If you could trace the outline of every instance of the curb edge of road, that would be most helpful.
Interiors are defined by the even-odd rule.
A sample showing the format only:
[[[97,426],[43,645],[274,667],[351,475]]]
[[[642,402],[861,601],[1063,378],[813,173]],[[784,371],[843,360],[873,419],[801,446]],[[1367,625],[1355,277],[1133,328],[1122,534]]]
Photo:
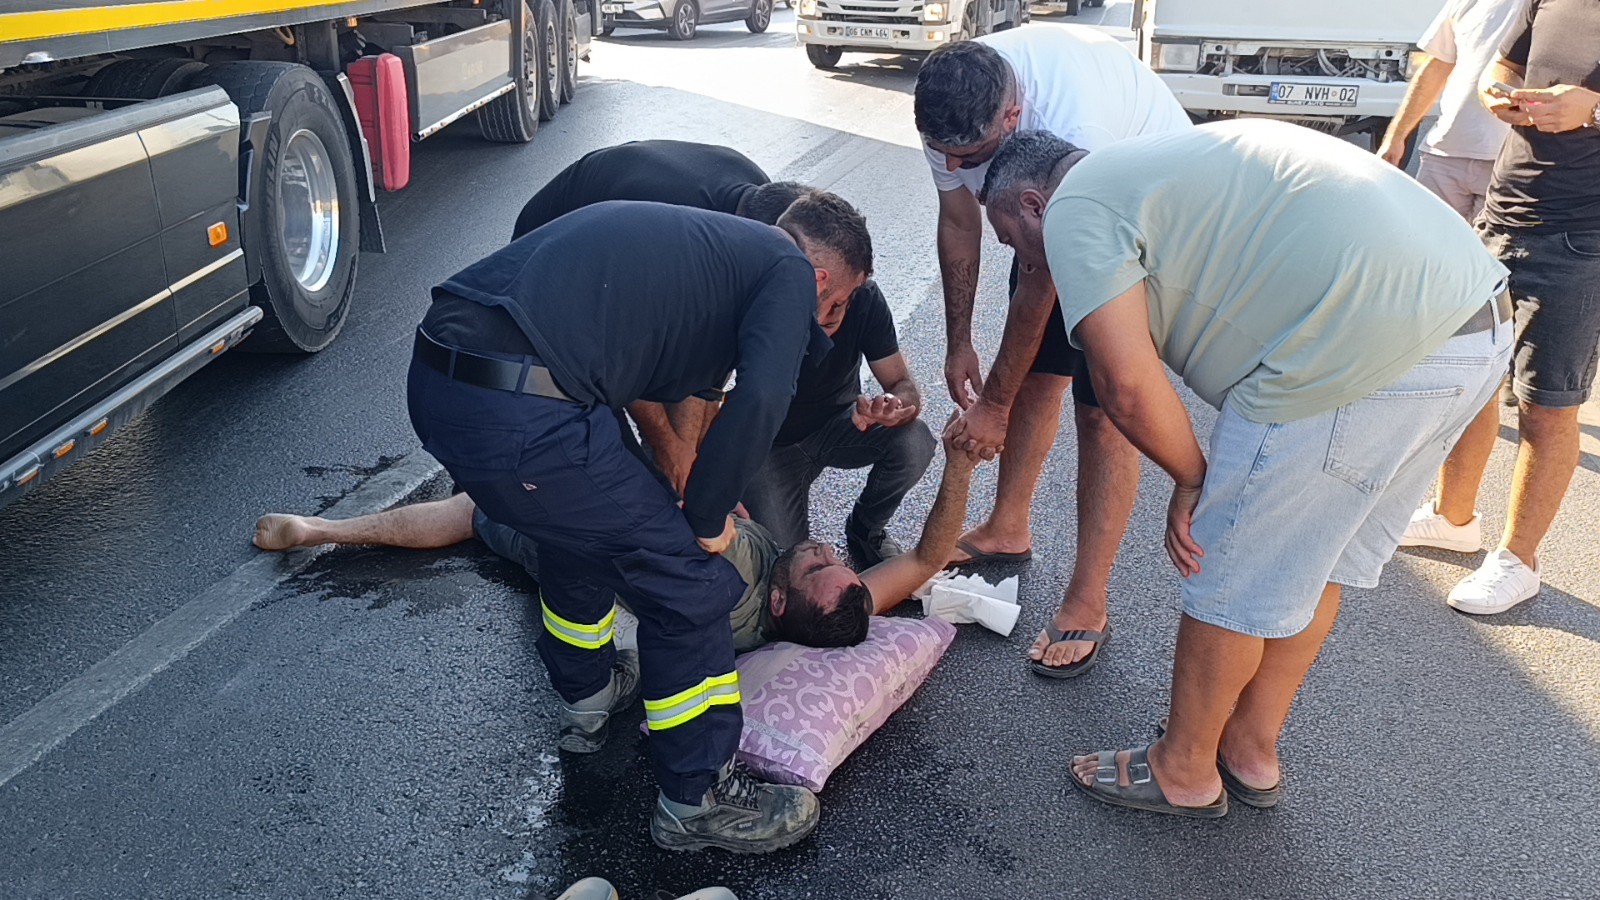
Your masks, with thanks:
[[[0,787],[8,783],[108,709],[139,690],[154,677],[222,629],[286,580],[302,571],[333,545],[326,545],[280,553],[261,552],[126,643],[122,647],[0,728]],[[323,514],[332,518],[349,518],[385,510],[410,495],[443,471],[442,466],[425,452],[418,449],[358,485]]]

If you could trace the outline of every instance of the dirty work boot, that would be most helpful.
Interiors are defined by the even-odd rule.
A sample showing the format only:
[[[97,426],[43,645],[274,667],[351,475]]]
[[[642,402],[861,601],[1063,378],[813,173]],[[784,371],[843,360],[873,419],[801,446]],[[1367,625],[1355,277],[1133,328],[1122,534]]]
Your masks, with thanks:
[[[610,718],[613,714],[623,711],[637,699],[640,687],[639,658],[635,650],[619,650],[616,654],[610,683],[598,693],[570,705],[563,705],[560,713],[558,746],[561,750],[574,753],[593,753],[600,749],[608,735]]]
[[[657,846],[672,850],[695,850],[715,847],[738,853],[764,853],[780,849],[800,841],[814,829],[820,818],[820,807],[815,794],[802,787],[774,785],[758,781],[745,770],[730,763],[723,770],[721,780],[707,792],[701,804],[696,806],[676,802],[660,795],[651,823],[651,835]]]

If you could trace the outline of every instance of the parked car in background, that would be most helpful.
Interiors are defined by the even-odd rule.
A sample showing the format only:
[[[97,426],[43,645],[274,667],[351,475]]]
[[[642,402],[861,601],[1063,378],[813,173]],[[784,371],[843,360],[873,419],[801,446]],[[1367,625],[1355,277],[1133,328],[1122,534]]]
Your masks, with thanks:
[[[816,68],[833,69],[846,51],[877,53],[926,53],[946,43],[968,39],[1024,24],[1030,19],[1026,0],[798,0],[796,20],[797,39]]]
[[[1034,0],[1029,5],[1034,14],[1043,15],[1061,14],[1075,16],[1084,8],[1096,8],[1104,6],[1106,0]]]
[[[619,27],[656,29],[665,30],[672,39],[689,41],[697,34],[698,26],[743,21],[751,33],[764,33],[770,24],[775,0],[601,0],[601,34],[610,35]]]

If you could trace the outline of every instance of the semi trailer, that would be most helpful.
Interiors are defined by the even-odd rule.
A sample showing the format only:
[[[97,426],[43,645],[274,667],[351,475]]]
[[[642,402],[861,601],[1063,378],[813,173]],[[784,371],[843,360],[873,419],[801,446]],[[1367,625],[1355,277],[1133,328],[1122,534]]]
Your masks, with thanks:
[[[488,141],[525,143],[576,94],[578,67],[601,20],[593,0],[115,0],[14,0],[0,7],[0,506],[14,501],[82,457],[178,383],[236,344],[255,351],[307,354],[326,348],[341,331],[354,296],[360,251],[383,250],[379,196],[406,186],[412,145],[469,116]]]

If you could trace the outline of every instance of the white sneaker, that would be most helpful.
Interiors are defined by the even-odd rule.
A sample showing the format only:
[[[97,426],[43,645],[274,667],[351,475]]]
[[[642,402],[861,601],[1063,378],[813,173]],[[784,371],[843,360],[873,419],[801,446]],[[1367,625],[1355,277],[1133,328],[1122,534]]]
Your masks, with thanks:
[[[1459,583],[1448,595],[1447,604],[1461,612],[1478,615],[1502,613],[1539,593],[1541,583],[1539,571],[1526,565],[1514,553],[1501,548],[1488,556],[1478,570]]]
[[[1435,503],[1430,501],[1414,512],[1400,542],[1401,547],[1422,546],[1469,553],[1482,549],[1481,517],[1475,511],[1472,519],[1464,525],[1456,525],[1437,512]]]

